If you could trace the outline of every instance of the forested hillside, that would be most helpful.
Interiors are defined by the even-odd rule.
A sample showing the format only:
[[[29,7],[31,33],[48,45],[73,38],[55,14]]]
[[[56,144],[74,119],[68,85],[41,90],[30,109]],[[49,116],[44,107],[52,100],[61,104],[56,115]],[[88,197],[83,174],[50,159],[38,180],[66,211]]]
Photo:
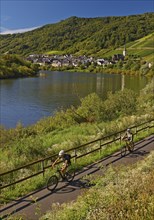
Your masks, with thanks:
[[[29,32],[23,33],[18,34],[0,35],[0,53],[2,54],[7,52],[14,53],[22,55],[26,55],[34,53],[43,53],[55,50],[57,51],[61,51],[61,53],[68,53],[80,55],[81,54],[92,55],[97,53],[104,49],[114,49],[120,47],[126,43],[124,42],[129,43],[146,36],[154,31],[153,13],[145,13],[147,14],[118,17],[108,17],[86,18],[71,17],[58,23],[53,24],[49,24],[35,30]]]
[[[16,55],[13,55],[7,54],[0,57],[0,79],[16,78],[21,77],[29,77],[36,76],[38,72],[39,68],[37,64],[32,64],[31,62],[27,61],[20,57]]]

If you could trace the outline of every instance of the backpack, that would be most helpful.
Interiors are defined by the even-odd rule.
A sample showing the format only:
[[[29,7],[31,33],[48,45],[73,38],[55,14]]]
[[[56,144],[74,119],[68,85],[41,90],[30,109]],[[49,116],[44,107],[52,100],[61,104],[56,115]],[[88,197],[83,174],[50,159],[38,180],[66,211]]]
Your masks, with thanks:
[[[65,160],[66,159],[67,160],[70,165],[71,163],[71,155],[70,154],[66,154]]]
[[[68,161],[68,163],[71,163],[71,155],[66,153],[65,155],[64,153],[64,158],[63,159]]]

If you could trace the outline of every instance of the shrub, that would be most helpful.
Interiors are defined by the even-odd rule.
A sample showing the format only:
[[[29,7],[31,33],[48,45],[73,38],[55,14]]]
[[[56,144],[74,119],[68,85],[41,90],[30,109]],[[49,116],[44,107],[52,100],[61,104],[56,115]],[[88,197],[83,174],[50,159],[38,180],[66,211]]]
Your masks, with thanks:
[[[81,99],[81,105],[77,110],[77,114],[81,116],[83,119],[83,123],[85,119],[86,122],[95,122],[100,120],[100,118],[102,107],[102,101],[97,94],[93,93],[91,94],[86,97]]]

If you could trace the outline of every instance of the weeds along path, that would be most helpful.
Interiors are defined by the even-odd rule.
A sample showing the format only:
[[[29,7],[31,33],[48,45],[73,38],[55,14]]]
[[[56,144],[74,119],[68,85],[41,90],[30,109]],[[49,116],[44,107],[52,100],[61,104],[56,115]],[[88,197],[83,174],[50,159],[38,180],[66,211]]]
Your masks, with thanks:
[[[126,165],[135,163],[140,160],[147,156],[154,148],[154,134],[140,141],[135,144],[135,149],[133,153],[127,153],[125,157],[121,157],[121,153],[119,152],[114,153],[114,154],[86,167],[82,170],[76,174],[75,178],[72,183],[68,184],[69,183],[63,182],[59,183],[55,191],[52,193],[45,188],[36,191],[31,193],[24,197],[15,200],[11,202],[5,206],[1,207],[0,214],[0,219],[7,219],[10,215],[11,219],[19,219],[30,220],[38,220],[40,216],[42,216],[46,211],[50,209],[53,203],[58,203],[60,204],[68,202],[73,201],[86,190],[83,179],[82,178],[87,175],[102,175],[104,171],[99,168],[103,166],[114,165],[119,165],[123,164]]]

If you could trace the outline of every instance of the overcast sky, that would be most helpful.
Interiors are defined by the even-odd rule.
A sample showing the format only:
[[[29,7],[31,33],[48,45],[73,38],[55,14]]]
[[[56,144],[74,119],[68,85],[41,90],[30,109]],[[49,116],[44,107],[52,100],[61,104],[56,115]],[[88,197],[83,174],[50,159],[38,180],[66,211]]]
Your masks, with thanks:
[[[0,8],[1,12],[0,23],[0,33],[13,33],[27,31],[44,25],[58,22],[72,16],[83,17],[94,17],[117,16],[131,15],[142,14],[148,12],[154,12],[154,0],[90,0],[92,1],[86,0],[49,0],[15,0],[17,1],[11,0],[0,0],[1,7]]]

